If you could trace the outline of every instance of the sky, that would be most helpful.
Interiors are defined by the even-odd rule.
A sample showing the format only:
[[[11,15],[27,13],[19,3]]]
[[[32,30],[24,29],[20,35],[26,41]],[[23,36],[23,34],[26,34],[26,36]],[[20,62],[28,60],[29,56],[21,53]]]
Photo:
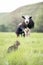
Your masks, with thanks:
[[[10,12],[17,9],[18,8],[22,6],[23,6],[36,3],[41,2],[43,2],[43,0],[0,0],[0,12]]]

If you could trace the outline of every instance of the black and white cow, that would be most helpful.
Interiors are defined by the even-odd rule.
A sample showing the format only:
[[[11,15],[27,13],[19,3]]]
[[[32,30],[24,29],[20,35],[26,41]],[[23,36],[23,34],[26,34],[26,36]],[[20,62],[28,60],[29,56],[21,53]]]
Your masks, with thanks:
[[[27,16],[23,16],[21,17],[25,20],[19,24],[16,31],[17,36],[19,36],[21,33],[21,37],[23,35],[25,38],[25,32],[23,31],[27,28],[29,28],[29,32],[30,34],[30,30],[34,27],[34,21],[32,20],[32,16],[29,16],[25,15]]]

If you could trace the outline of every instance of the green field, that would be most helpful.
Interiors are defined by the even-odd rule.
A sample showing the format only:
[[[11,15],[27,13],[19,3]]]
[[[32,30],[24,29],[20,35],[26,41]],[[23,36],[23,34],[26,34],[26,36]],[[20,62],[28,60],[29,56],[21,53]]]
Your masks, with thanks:
[[[28,37],[24,37],[26,38],[22,37],[18,37],[18,39],[15,34],[16,33],[2,33],[1,31],[0,36],[0,65],[43,65],[43,33],[30,33],[32,34]],[[7,51],[9,47],[10,46],[14,44],[17,39],[20,43],[20,44],[19,48],[15,51],[10,52],[12,53],[7,53]]]

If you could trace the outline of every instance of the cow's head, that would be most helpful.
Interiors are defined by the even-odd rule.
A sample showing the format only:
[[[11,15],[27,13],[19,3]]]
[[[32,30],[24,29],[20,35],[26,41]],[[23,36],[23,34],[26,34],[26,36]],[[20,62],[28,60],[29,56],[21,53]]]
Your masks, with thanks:
[[[25,15],[27,16],[23,16],[21,17],[25,20],[25,24],[28,25],[29,21],[32,17],[33,16],[29,16]]]

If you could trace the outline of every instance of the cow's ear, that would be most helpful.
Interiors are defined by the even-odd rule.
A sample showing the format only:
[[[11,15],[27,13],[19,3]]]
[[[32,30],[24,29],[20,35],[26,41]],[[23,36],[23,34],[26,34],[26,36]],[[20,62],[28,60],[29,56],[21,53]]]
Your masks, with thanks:
[[[33,17],[31,16],[28,18],[31,19]]]
[[[25,19],[25,16],[22,16],[23,19]]]

